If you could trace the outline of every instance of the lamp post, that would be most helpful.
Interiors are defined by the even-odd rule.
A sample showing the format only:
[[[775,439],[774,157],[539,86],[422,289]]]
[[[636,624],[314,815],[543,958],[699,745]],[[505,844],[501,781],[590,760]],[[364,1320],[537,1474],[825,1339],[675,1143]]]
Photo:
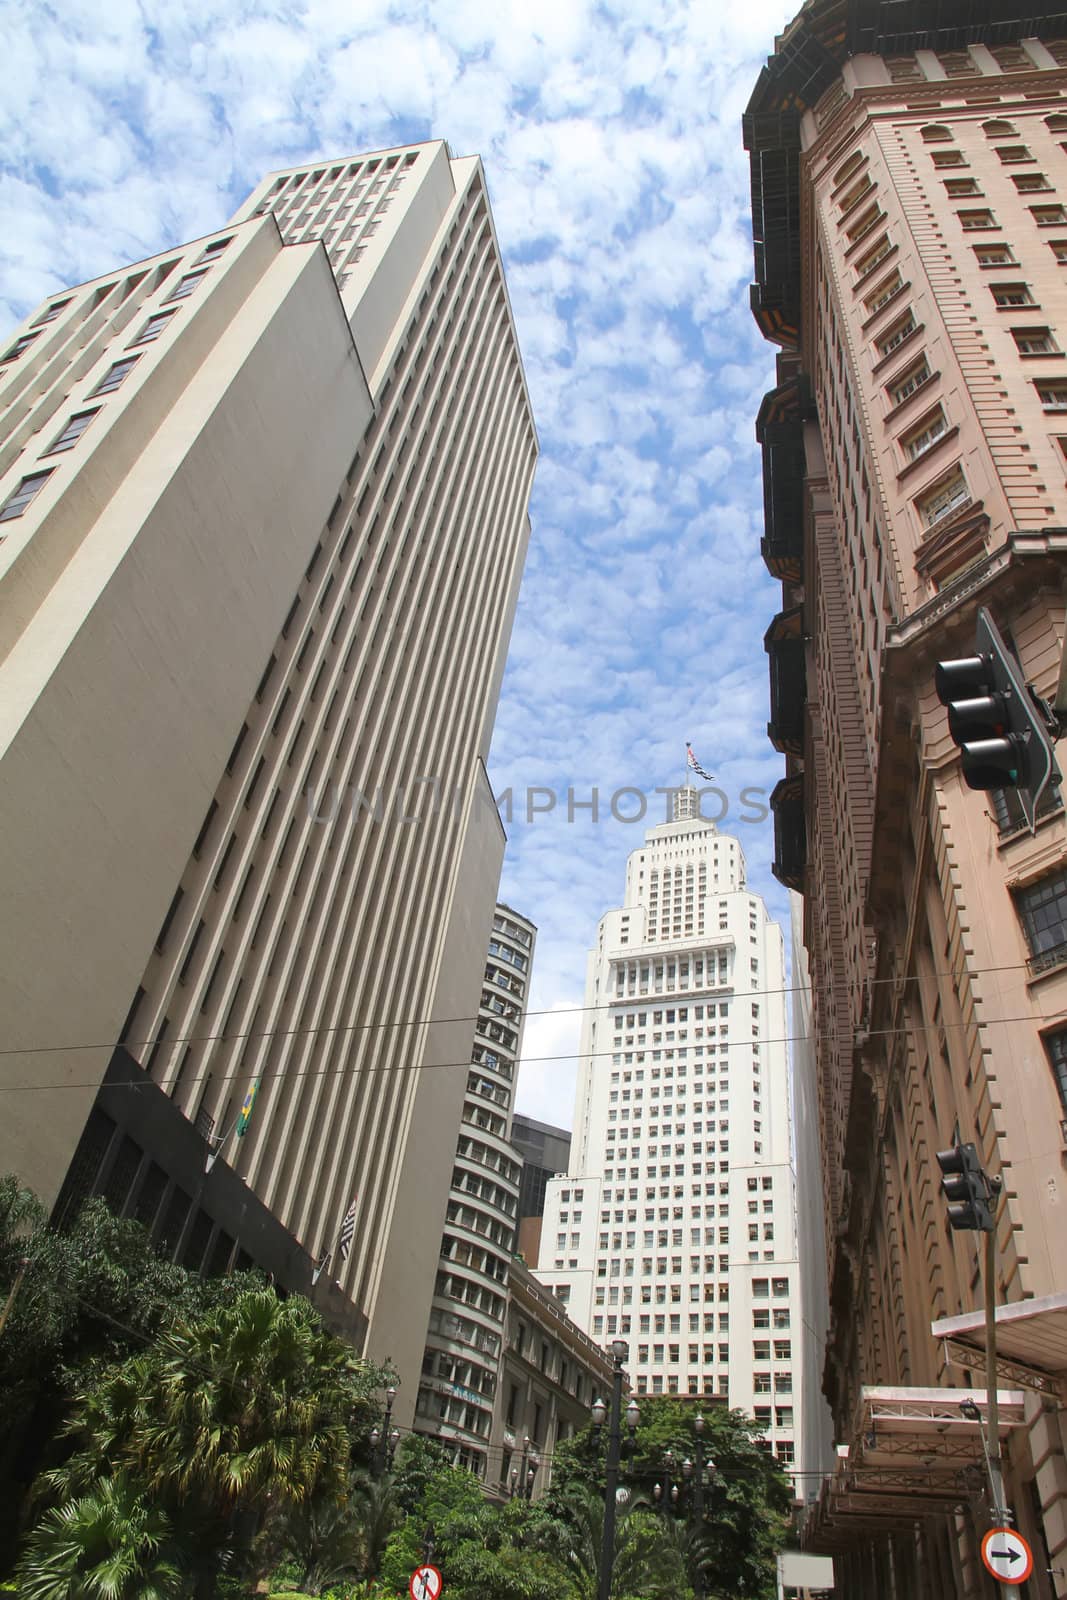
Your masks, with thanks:
[[[523,1441],[523,1449],[520,1468],[511,1468],[510,1479],[510,1497],[513,1498],[517,1495],[528,1500],[532,1499],[533,1489],[540,1464],[540,1457],[529,1436],[525,1435]]]
[[[693,1419],[695,1442],[694,1447],[695,1463],[687,1458],[683,1463],[683,1474],[687,1483],[691,1483],[693,1512],[698,1535],[702,1532],[704,1515],[705,1470],[714,1468],[714,1461],[704,1456],[704,1440],[705,1420],[699,1412]],[[695,1600],[704,1600],[705,1593],[703,1568],[698,1557],[694,1581]]]
[[[664,1483],[656,1483],[653,1488],[653,1497],[659,1510],[666,1516],[671,1507],[677,1507],[680,1496],[680,1488],[677,1482],[671,1482],[676,1464],[676,1458],[672,1450],[668,1449],[663,1456],[664,1474]]]
[[[612,1387],[605,1476],[605,1493],[602,1546],[597,1600],[609,1600],[613,1575],[618,1481],[622,1447],[621,1426],[621,1411],[623,1364],[628,1355],[628,1346],[624,1340],[614,1340],[610,1348],[613,1362]],[[599,1399],[592,1405],[592,1417],[598,1441],[605,1421],[609,1416],[608,1407]],[[625,1412],[631,1443],[640,1419],[640,1412],[636,1401],[631,1400]]]
[[[399,1429],[394,1428],[390,1429],[391,1415],[397,1392],[394,1386],[390,1385],[386,1392],[386,1406],[382,1425],[375,1424],[370,1434],[370,1442],[372,1449],[372,1469],[376,1476],[382,1476],[392,1468],[393,1460],[400,1437]]]

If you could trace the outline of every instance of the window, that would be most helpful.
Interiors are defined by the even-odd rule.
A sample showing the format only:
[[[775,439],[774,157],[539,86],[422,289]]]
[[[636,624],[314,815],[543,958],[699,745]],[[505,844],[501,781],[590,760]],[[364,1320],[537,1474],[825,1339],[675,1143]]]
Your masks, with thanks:
[[[861,279],[884,259],[890,252],[892,248],[887,235],[883,234],[871,250],[865,253],[856,263],[857,276]]]
[[[1020,328],[1012,327],[1011,332],[1020,354],[1027,355],[1039,355],[1059,353],[1058,349],[1050,329],[1046,327],[1034,327]]]
[[[984,132],[988,138],[1000,138],[1016,136],[1017,131],[1011,123],[1004,120],[995,119],[984,122],[982,126]]]
[[[181,277],[169,295],[166,296],[166,302],[185,298],[192,294],[206,276],[206,269],[187,274]]]
[[[1014,833],[1029,825],[1022,808],[1017,789],[1001,789],[990,791],[995,820],[1000,834]],[[1051,782],[1043,792],[1036,810],[1036,817],[1041,818],[1061,809],[1063,805],[1063,798],[1056,784]]]
[[[979,266],[985,268],[1001,265],[1016,264],[1009,245],[1003,244],[985,244],[974,247],[977,261]]]
[[[879,356],[883,358],[888,355],[916,331],[917,325],[910,309],[903,317],[898,320],[882,338],[878,341],[876,346]]]
[[[197,262],[210,262],[216,259],[228,246],[232,239],[232,235],[222,239],[213,241],[205,247]]]
[[[55,320],[60,314],[71,302],[72,296],[50,305],[44,313],[35,320],[32,326],[36,328],[43,326]]]
[[[1034,159],[1029,149],[1023,145],[1006,145],[996,147],[996,153],[1002,163],[1007,164],[1029,161]]]
[[[864,158],[862,151],[857,151],[848,157],[833,175],[832,182],[835,189],[848,179],[862,164]]]
[[[1061,1029],[1054,1033],[1044,1035],[1043,1040],[1064,1114],[1067,1117],[1067,1029]]]
[[[891,403],[895,406],[904,402],[919,386],[927,381],[931,375],[927,360],[924,356],[920,361],[911,367],[907,371],[888,386],[888,392]]]
[[[942,150],[931,153],[935,168],[963,167],[967,165],[962,152],[955,150]]]
[[[1059,870],[1014,893],[1014,900],[1031,955],[1031,970],[1041,970],[1055,964],[1067,955],[1067,871]]]
[[[72,449],[97,414],[97,409],[91,409],[71,416],[60,433],[49,448],[44,454],[53,454]]]
[[[923,140],[928,143],[936,142],[951,141],[952,137],[950,130],[946,125],[931,124],[923,127],[921,132]]]
[[[879,224],[885,220],[884,215],[875,204],[866,209],[846,232],[850,247],[857,243]]]
[[[872,315],[890,300],[902,287],[902,280],[899,271],[894,271],[888,278],[884,280],[864,303],[868,315]]]
[[[957,213],[964,231],[974,231],[997,226],[994,215],[991,210],[985,209],[961,211]]]
[[[31,332],[19,337],[13,346],[9,348],[0,361],[0,364],[6,364],[19,358],[25,351],[38,337],[37,332]]]
[[[1030,207],[1031,213],[1037,226],[1042,227],[1057,225],[1067,223],[1067,210],[1060,204],[1044,205]]]
[[[951,475],[915,502],[924,527],[929,529],[970,501],[971,496],[961,469],[957,467]]]
[[[140,356],[132,356],[116,362],[111,366],[97,385],[91,392],[92,397],[112,392],[121,385],[140,359]]]
[[[1021,174],[1012,174],[1012,181],[1019,193],[1044,192],[1051,191],[1052,187],[1043,173],[1036,172]]]
[[[153,314],[146,322],[135,339],[131,341],[129,348],[156,340],[164,331],[172,318],[176,315],[175,310]]]
[[[1037,381],[1036,389],[1045,411],[1067,411],[1067,380],[1059,379]]]
[[[980,188],[978,182],[975,178],[952,178],[945,180],[945,189],[949,198],[953,199],[979,195],[983,192]]]
[[[1028,287],[1024,282],[991,284],[990,287],[995,303],[999,307],[1012,307],[1029,306],[1034,304],[1033,298]]]
[[[1050,247],[1058,263],[1063,264],[1067,263],[1067,240],[1050,241]]]
[[[850,211],[873,187],[870,177],[866,173],[841,196],[838,203],[842,215]]]
[[[27,507],[43,487],[55,469],[49,469],[23,478],[16,489],[0,507],[0,522],[11,520],[21,516]]]
[[[939,405],[934,411],[927,414],[911,431],[904,435],[900,441],[906,456],[911,460],[915,460],[947,432],[947,423],[942,409]]]

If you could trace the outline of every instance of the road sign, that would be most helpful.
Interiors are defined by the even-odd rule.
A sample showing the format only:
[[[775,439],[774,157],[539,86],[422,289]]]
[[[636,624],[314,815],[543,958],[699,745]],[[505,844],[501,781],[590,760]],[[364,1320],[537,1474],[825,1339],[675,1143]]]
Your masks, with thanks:
[[[436,1567],[429,1565],[422,1565],[412,1573],[409,1585],[410,1600],[438,1600],[443,1588],[443,1580],[441,1572]]]
[[[989,1530],[983,1538],[981,1548],[982,1559],[988,1571],[1001,1582],[1011,1585],[1020,1585],[1028,1579],[1033,1569],[1033,1558],[1031,1550],[1025,1539],[1012,1528],[994,1528]]]

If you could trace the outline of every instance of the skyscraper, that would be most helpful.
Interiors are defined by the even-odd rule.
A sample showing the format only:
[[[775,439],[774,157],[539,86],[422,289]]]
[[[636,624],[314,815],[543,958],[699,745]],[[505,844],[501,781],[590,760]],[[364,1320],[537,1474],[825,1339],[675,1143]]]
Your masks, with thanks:
[[[48,299],[0,354],[0,610],[0,874],[6,893],[0,972],[4,1057],[0,1168],[13,1168],[62,1211],[93,1190],[152,1225],[158,1240],[190,1266],[253,1257],[296,1288],[309,1285],[311,1261],[330,1257],[326,1283],[370,1355],[393,1358],[404,1377],[397,1420],[411,1417],[504,841],[484,769],[528,534],[527,503],[537,445],[480,161],[454,158],[440,141],[271,174],[222,230]]]
[[[537,1275],[563,1299],[572,1318],[598,1342],[625,1337],[636,1392],[720,1398],[756,1417],[781,1460],[794,1461],[800,1397],[792,1356],[800,1318],[781,931],[748,887],[742,845],[699,817],[697,791],[686,788],[675,795],[675,821],[652,828],[628,860],[623,905],[602,917],[588,964],[570,1171],[548,1183]]]
[[[1067,1444],[1062,1407],[1067,1325],[1067,1231],[1060,1220],[1067,1141],[1067,830],[1060,791],[1050,792],[1032,835],[1014,790],[976,794],[966,786],[933,681],[937,661],[974,654],[977,608],[990,610],[1037,690],[1053,697],[1062,655],[1067,383],[1067,40],[1062,10],[988,0],[921,6],[809,0],[779,40],[748,106],[743,129],[751,153],[756,270],[751,302],[761,330],[779,346],[777,383],[760,408],[766,524],[762,555],[783,586],[783,607],[768,631],[772,735],[787,769],[775,793],[777,875],[804,895],[803,932],[811,968],[815,1098],[824,1172],[829,1323],[824,1380],[840,1453],[808,1537],[838,1554],[838,1576],[856,1596],[988,1594],[979,1545],[992,1516],[980,1430],[986,1416],[982,1239],[950,1228],[935,1152],[971,1142],[990,1177],[1002,1180],[993,1281],[1002,1358],[998,1371],[1009,1505],[1035,1552],[1034,1593],[1067,1595]],[[959,1409],[972,1384],[978,1413]]]
[[[571,1137],[570,1132],[516,1113],[512,1120],[511,1142],[522,1158],[522,1175],[520,1183],[518,1249],[526,1262],[536,1262],[538,1258],[547,1184],[550,1178],[566,1170],[569,1161]]]
[[[486,1474],[490,1433],[501,1368],[507,1291],[515,1244],[521,1164],[509,1141],[515,1087],[537,929],[528,919],[504,904],[498,904],[493,918],[453,1171],[415,1415],[415,1428],[452,1444],[456,1460],[483,1478]]]

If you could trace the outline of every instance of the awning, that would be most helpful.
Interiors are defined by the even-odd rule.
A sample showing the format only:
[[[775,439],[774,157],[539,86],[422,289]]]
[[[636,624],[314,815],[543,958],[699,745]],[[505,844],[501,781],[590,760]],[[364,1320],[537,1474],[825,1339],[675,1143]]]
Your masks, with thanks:
[[[910,1527],[925,1517],[949,1514],[983,1490],[985,1479],[981,1424],[963,1415],[960,1403],[973,1400],[984,1418],[987,1392],[969,1388],[863,1387],[850,1446],[840,1446],[834,1470],[804,1531],[804,1546],[815,1551],[833,1551],[860,1543],[874,1531]],[[1020,1390],[997,1390],[1002,1432],[1023,1424],[1024,1396]]]
[[[996,1312],[997,1372],[1005,1380],[1067,1402],[1067,1291],[998,1306]],[[948,1357],[960,1366],[985,1371],[985,1312],[974,1312],[935,1321],[930,1328],[935,1338],[945,1339]]]

